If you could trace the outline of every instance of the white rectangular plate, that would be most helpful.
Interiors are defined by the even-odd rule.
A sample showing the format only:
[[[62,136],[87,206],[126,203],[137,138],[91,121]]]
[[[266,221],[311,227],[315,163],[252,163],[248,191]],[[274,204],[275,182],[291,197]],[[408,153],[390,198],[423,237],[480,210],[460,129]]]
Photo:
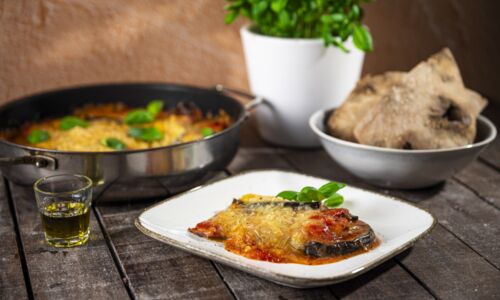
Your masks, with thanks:
[[[234,199],[248,193],[267,195],[274,195],[283,190],[297,190],[304,186],[321,186],[329,180],[296,173],[274,170],[264,170],[244,173],[184,193],[157,204],[145,210],[134,223],[145,234],[173,246],[284,285],[296,287],[311,287],[327,285],[352,278],[376,266],[408,248],[419,238],[430,230],[436,222],[433,216],[426,211],[394,198],[348,186],[340,191],[346,200],[342,206],[371,226],[382,243],[371,251],[335,263],[320,265],[280,264],[249,259],[232,253],[224,249],[223,244],[198,237],[186,230],[213,216],[216,212],[226,209]]]

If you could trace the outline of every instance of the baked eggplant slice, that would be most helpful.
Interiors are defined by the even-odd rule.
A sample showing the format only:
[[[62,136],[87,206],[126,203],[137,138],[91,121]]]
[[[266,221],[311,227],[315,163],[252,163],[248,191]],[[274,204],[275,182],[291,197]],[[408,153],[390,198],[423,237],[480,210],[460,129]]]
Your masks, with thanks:
[[[213,217],[189,229],[190,232],[202,237],[223,242],[227,250],[249,258],[280,263],[321,264],[337,261],[348,255],[355,255],[369,250],[375,246],[377,239],[371,227],[356,216],[351,215],[347,209],[339,208],[330,209],[324,206],[319,202],[298,202],[285,200],[279,197],[263,196],[250,194],[234,200],[227,209],[218,213]]]
[[[352,234],[352,238],[336,240],[335,242],[327,244],[319,242],[312,241],[306,244],[304,249],[304,253],[309,256],[316,257],[327,257],[344,255],[352,253],[357,251],[369,249],[376,240],[376,237],[372,229],[364,222],[359,221],[352,227],[359,227],[360,229],[356,229],[356,234]]]

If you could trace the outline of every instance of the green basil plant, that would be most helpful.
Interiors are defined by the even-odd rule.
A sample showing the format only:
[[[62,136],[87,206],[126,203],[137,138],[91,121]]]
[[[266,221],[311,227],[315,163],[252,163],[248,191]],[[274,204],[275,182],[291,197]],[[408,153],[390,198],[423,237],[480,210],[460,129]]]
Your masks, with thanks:
[[[362,24],[363,14],[362,4],[371,0],[227,0],[228,4],[225,8],[228,12],[225,17],[225,23],[230,25],[239,15],[249,19],[253,22],[252,30],[257,33],[269,36],[288,38],[322,38],[326,47],[332,45],[339,48],[345,52],[350,52],[343,43],[350,37],[357,48],[365,52],[373,51],[373,44],[372,37],[367,27]]]

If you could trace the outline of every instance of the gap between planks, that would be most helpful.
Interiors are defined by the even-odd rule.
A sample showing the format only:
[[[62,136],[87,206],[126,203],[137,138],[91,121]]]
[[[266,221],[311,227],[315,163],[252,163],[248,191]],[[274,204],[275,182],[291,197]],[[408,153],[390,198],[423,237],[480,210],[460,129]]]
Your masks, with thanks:
[[[24,280],[27,293],[28,299],[34,299],[28,267],[23,244],[18,223],[15,203],[14,203],[9,183],[6,178],[2,177],[6,199],[8,204],[10,213],[12,220],[15,233],[19,256],[20,261]]]
[[[114,262],[118,272],[119,272],[120,276],[130,298],[134,300],[137,299],[134,292],[133,288],[130,284],[130,281],[121,261],[108,233],[104,224],[103,219],[99,211],[93,203],[92,205],[92,209],[94,212],[97,221],[103,235],[103,237],[109,250]]]
[[[483,196],[483,194],[478,191],[473,187],[469,184],[465,182],[459,176],[459,174],[457,174],[452,177],[453,181],[454,180],[459,184],[463,186],[467,189],[471,191],[473,193],[480,199],[494,208],[500,211],[500,207],[496,204],[490,201]],[[491,171],[496,172],[500,178],[500,171],[498,170],[493,166],[487,163],[486,163],[482,160],[478,160],[477,164],[479,164],[484,168],[490,169]],[[500,186],[500,181],[499,184]]]

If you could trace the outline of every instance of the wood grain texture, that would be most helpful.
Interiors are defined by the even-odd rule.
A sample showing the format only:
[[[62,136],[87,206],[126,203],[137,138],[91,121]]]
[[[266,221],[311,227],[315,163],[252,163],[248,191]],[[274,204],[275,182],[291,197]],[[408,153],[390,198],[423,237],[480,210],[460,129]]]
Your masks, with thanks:
[[[454,176],[458,181],[476,192],[477,195],[497,208],[500,209],[500,173],[489,166],[479,161],[475,161],[466,168]]]
[[[426,290],[398,264],[396,260],[393,259],[360,276],[348,281],[331,286],[335,295],[342,299],[357,299],[361,300],[376,299],[413,299],[417,300],[424,299],[434,299],[434,297]],[[406,254],[412,250],[407,250]]]
[[[297,289],[276,284],[271,282],[223,265],[218,264],[217,267],[234,294],[239,299],[310,299],[331,299],[335,297],[328,288]]]
[[[494,284],[500,274],[493,264],[497,264],[498,259],[496,254],[500,246],[498,240],[499,212],[480,199],[470,190],[451,179],[447,184],[424,190],[405,191],[391,190],[378,190],[389,195],[398,196],[413,202],[433,213],[437,218],[442,227],[431,234],[432,242],[430,236],[419,241],[414,248],[425,248],[427,252],[421,251],[412,251],[405,258],[403,265],[412,262],[411,267],[407,267],[436,297],[452,299],[451,295],[470,295],[470,289],[480,287],[484,290],[477,293],[483,296],[497,294],[500,287]],[[375,187],[365,184],[349,174],[335,163],[326,155],[311,155],[307,152],[302,151],[284,155],[302,171],[315,175],[342,181],[355,185],[377,190]],[[433,272],[425,273],[427,277],[421,277],[413,271],[413,266],[420,265],[430,266],[428,259],[429,254],[433,257],[435,263],[439,262],[440,269]],[[461,250],[461,259],[472,262],[465,266],[455,259],[452,254],[455,250],[454,246]],[[452,287],[449,283],[441,283],[443,279],[454,282]],[[488,274],[480,277],[476,274]],[[433,242],[436,247],[430,247]],[[419,245],[426,243],[427,247]]]
[[[16,235],[8,201],[8,197],[3,177],[0,177],[0,237],[1,241],[0,246],[0,299],[17,299],[28,298],[27,290],[25,283],[19,252],[16,240]]]
[[[136,297],[140,299],[232,299],[232,296],[210,261],[177,249],[149,237],[140,232],[134,225],[134,221],[143,210],[159,201],[146,201],[148,202],[119,203],[99,203],[97,209],[102,218],[111,242],[121,264],[127,275],[128,284]],[[222,171],[209,180],[211,181],[217,180],[226,176]]]
[[[125,209],[119,206],[110,206],[102,205],[97,208],[104,218],[104,223],[122,264],[127,274],[131,288],[139,299],[146,299],[151,298],[160,299],[231,299],[231,295],[220,278],[210,261],[200,258],[157,241],[141,233],[134,225],[135,219],[147,205],[136,204],[138,205],[130,205]]]
[[[468,247],[457,239],[441,226],[436,226],[429,236],[421,240],[414,246],[410,255],[399,257],[403,265],[410,270],[416,276],[441,299],[498,299],[500,296],[500,272],[492,266]]]
[[[108,248],[93,213],[91,215],[91,235],[88,243],[84,246],[72,248],[56,248],[48,246],[44,240],[43,231],[32,188],[11,185],[11,189],[23,244],[31,283],[34,297],[38,299],[49,299],[66,298],[69,294],[73,298],[108,298],[125,299],[129,297],[111,256]]]
[[[434,214],[440,224],[446,228],[470,247],[476,251],[494,265],[500,269],[500,242],[498,238],[500,235],[500,210],[494,208],[480,199],[476,194],[464,186],[453,180],[448,180],[446,183],[436,188],[435,193],[431,195],[426,192],[413,191],[411,192],[394,192],[393,195],[399,195],[405,199],[412,201]]]

